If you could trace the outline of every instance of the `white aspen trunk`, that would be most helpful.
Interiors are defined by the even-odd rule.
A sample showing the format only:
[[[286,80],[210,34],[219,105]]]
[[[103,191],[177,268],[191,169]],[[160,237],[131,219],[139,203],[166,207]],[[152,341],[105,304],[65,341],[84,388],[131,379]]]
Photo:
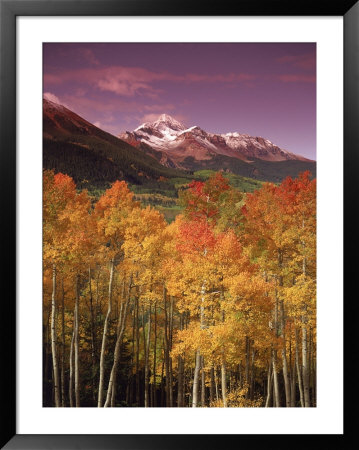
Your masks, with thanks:
[[[272,387],[273,381],[272,362],[272,356],[268,367],[267,386],[267,395],[266,400],[265,407],[270,407],[272,400]]]
[[[157,304],[155,300],[154,307],[154,336],[153,361],[153,401],[152,403],[155,408],[157,405],[157,395],[156,374],[156,363],[157,353],[156,355],[157,349]]]
[[[74,319],[72,336],[71,340],[69,356],[69,397],[70,407],[74,407],[73,394],[73,355],[74,349],[75,329],[75,319]]]
[[[300,399],[301,407],[305,407],[304,400],[304,396],[302,383],[302,379],[299,361],[299,357],[298,340],[298,331],[296,328],[295,334],[296,338],[295,345],[295,361],[297,372],[298,380],[298,384],[300,395]]]
[[[118,338],[120,330],[120,328],[119,324],[121,323],[123,311],[124,304],[123,299],[125,299],[125,281],[123,281],[122,288],[122,298],[118,320],[117,329],[117,338]],[[111,407],[115,407],[116,396],[117,384],[117,379],[116,374],[113,378],[113,382],[110,390],[111,396]],[[118,311],[118,306],[117,309]]]
[[[49,378],[49,369],[48,371],[49,365],[49,354],[51,354],[51,336],[50,338],[51,333],[50,328],[51,328],[50,324],[51,312],[51,305],[50,305],[46,320],[46,329],[44,333],[45,340],[44,345],[45,343],[45,359],[44,376],[47,381]]]
[[[313,392],[312,396],[313,406],[316,406],[317,401],[316,400],[316,360],[314,360],[313,363]]]
[[[179,407],[183,407],[183,360],[181,356],[179,354],[178,359],[178,385],[177,402],[177,406]]]
[[[161,384],[160,382],[161,392],[160,405],[163,406],[165,405],[165,400],[164,402],[165,396],[165,392],[164,373],[165,359],[165,355],[164,340],[162,340],[162,344],[163,356],[161,367]]]
[[[61,403],[62,407],[66,407],[65,390],[65,320],[64,315],[65,317],[64,310],[64,290],[63,279],[62,281],[62,318],[61,316],[62,322],[62,345],[61,366]]]
[[[205,379],[204,362],[204,358],[205,357],[201,356],[201,407],[205,407]]]
[[[129,387],[128,391],[127,404],[129,406],[133,404],[133,387],[134,383],[133,368],[135,364],[134,362],[135,360],[135,331],[136,317],[135,304],[134,307],[131,313],[132,319],[132,342],[131,357],[130,368],[128,376],[128,383]]]
[[[227,394],[226,377],[226,373],[225,354],[225,350],[223,346],[222,348],[221,363],[221,385],[222,397],[223,407],[227,407]],[[221,319],[224,324],[225,321],[225,313],[223,309],[221,312]],[[221,300],[221,304],[223,301],[223,287],[222,287],[220,295]]]
[[[282,406],[281,405],[280,400],[279,386],[278,382],[277,365],[277,356],[276,351],[273,351],[273,357],[272,361],[273,369],[273,374],[274,392],[275,406],[278,407]]]
[[[100,370],[99,385],[98,398],[98,402],[97,406],[102,407],[104,395],[104,373],[105,369],[104,365],[106,346],[107,334],[108,328],[108,324],[112,309],[112,291],[113,287],[114,267],[114,260],[112,259],[110,263],[110,276],[108,296],[108,308],[104,323],[104,326],[102,342],[100,358]]]
[[[311,392],[311,405],[314,407],[316,404],[315,383],[315,349],[313,333],[312,329],[311,328],[310,335],[310,346],[311,350],[310,355],[310,375],[309,384],[312,389]]]
[[[303,377],[304,399],[304,403],[305,407],[310,407],[310,396],[309,383],[308,362],[308,358],[307,351],[308,353],[307,344],[308,346],[307,337],[307,327],[303,325],[302,330],[302,373]]]
[[[240,363],[238,364],[238,368],[237,377],[238,381],[237,383],[239,388],[242,389],[243,387],[243,381],[242,368],[242,364]]]
[[[183,373],[183,360],[181,355],[179,355],[178,358],[178,388],[177,401],[177,405],[178,407],[182,407],[184,406],[183,401]],[[183,330],[183,314],[181,314],[180,319],[180,330]]]
[[[226,377],[226,367],[224,358],[222,355],[221,368],[221,387],[222,395],[223,407],[227,407],[227,396]]]
[[[290,391],[291,395],[290,404],[291,408],[296,406],[296,378],[295,357],[293,361],[292,344],[292,336],[291,327],[290,325],[289,350],[289,354],[290,380],[290,384],[291,388]]]
[[[169,349],[168,353],[169,365],[169,393],[170,407],[173,407],[173,377],[172,362],[172,358],[170,355],[170,353],[172,349],[172,345],[173,323],[173,299],[174,298],[170,297],[170,303],[169,324]]]
[[[140,383],[139,362],[140,345],[139,324],[139,293],[137,290],[136,297],[135,305],[136,313],[135,331],[136,343],[136,402],[137,406],[140,406],[140,400],[141,402],[140,393]]]
[[[273,403],[273,407],[280,407],[280,396],[278,380],[277,367],[277,350],[272,350],[272,356],[273,378],[273,392],[274,390],[273,399],[274,397]],[[276,300],[274,312],[274,321],[276,334],[277,338],[279,334],[278,325],[278,300],[277,291],[276,294],[275,298]]]
[[[246,336],[245,341],[245,345],[246,347],[245,352],[246,356],[245,361],[245,382],[249,387],[249,347],[250,345],[248,336]],[[247,399],[248,397],[248,392],[247,390],[246,397]]]
[[[164,285],[163,288],[164,310],[165,321],[164,326],[164,332],[165,354],[165,363],[166,385],[166,407],[172,407],[171,400],[171,396],[170,392],[171,388],[170,381],[170,372],[169,349],[169,328],[167,308],[167,300],[166,289]]]
[[[310,327],[309,331],[308,350],[308,377],[309,391],[312,385],[312,340],[311,338],[312,332]],[[313,404],[310,399],[310,405],[312,405]]]
[[[127,316],[128,307],[130,300],[130,296],[132,285],[132,279],[129,284],[127,299],[122,310],[122,305],[121,307],[120,318],[119,316],[118,325],[117,336],[114,353],[114,360],[109,380],[106,399],[104,407],[108,407],[110,404],[114,405],[114,389],[120,357],[120,353],[122,341],[124,333]]]
[[[199,390],[198,392],[199,382],[199,377],[201,362],[201,356],[200,351],[198,348],[196,352],[195,366],[193,382],[193,390],[192,407],[198,407],[198,398]],[[205,329],[204,316],[204,308],[203,303],[204,305],[205,285],[206,281],[204,281],[201,288],[201,294],[200,317],[200,329]],[[204,255],[206,256],[207,253],[205,248]]]
[[[251,353],[251,363],[250,382],[250,399],[253,400],[254,396],[254,385],[255,377],[254,370],[255,350],[253,346],[254,346],[254,341],[252,340],[251,346],[252,344]]]
[[[56,266],[57,265],[53,264],[52,273],[52,298],[51,321],[51,344],[53,367],[53,375],[54,385],[53,383],[54,391],[55,407],[60,407],[60,397],[59,374],[57,356],[57,345],[56,338],[57,340],[56,331],[56,314],[57,310],[56,305]]]
[[[90,306],[91,328],[91,348],[92,370],[92,392],[94,403],[96,402],[95,391],[95,386],[96,362],[95,339],[95,333],[94,318],[93,297],[92,293],[91,272],[91,268],[90,266],[88,270],[89,278],[89,288]]]
[[[149,309],[148,314],[149,312],[148,325],[146,342],[145,357],[145,407],[149,407],[150,406],[149,399],[149,360],[150,344],[151,322],[151,306],[149,306]]]
[[[286,407],[290,407],[291,405],[291,389],[288,371],[288,369],[286,351],[286,343],[285,324],[285,320],[284,305],[283,301],[280,301],[281,325],[282,334],[283,342],[283,348],[281,352],[282,356],[283,368],[283,375],[285,388],[286,406]]]
[[[214,401],[215,397],[215,380],[214,369],[213,364],[210,370],[210,403],[211,405]]]
[[[199,399],[199,376],[201,361],[201,356],[199,348],[196,352],[195,367],[193,379],[193,392],[192,403],[192,407],[198,407]]]
[[[181,355],[179,355],[177,365],[178,363],[178,383],[177,402],[177,406],[181,409],[184,405],[184,374],[183,370],[184,366],[183,359]]]
[[[76,287],[75,310],[75,331],[74,340],[75,362],[75,399],[76,407],[80,407],[80,389],[79,382],[80,384],[79,375],[79,277],[77,274],[76,281]]]
[[[291,407],[295,407],[296,405],[296,374],[295,361],[291,370],[292,374],[291,379]]]
[[[215,387],[216,397],[216,401],[219,402],[219,397],[218,382],[217,371],[215,368],[214,372],[215,380]]]
[[[302,324],[303,322],[302,331],[302,376],[303,380],[304,400],[304,407],[310,407],[310,396],[309,383],[308,360],[308,351],[307,332],[305,312],[302,316]],[[303,264],[302,271],[304,276],[306,276],[307,265],[306,262],[306,258],[304,255],[303,260]],[[304,217],[302,223],[302,228],[306,227],[305,226]],[[305,247],[305,243],[306,242],[302,241],[303,250]],[[303,308],[306,310],[306,307]]]

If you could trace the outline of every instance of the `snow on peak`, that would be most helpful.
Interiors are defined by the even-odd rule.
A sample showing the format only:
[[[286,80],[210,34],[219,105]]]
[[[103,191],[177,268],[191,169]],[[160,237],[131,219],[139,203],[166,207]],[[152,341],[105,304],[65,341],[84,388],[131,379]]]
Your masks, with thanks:
[[[221,136],[232,137],[238,137],[241,135],[237,132],[228,132],[230,133],[227,133],[224,135]]]
[[[157,122],[176,122],[176,120],[172,117],[169,115],[165,113],[162,114],[158,117]]]
[[[176,152],[183,152],[185,148],[192,152],[205,150],[216,153],[245,160],[251,160],[251,158],[257,158],[270,161],[279,161],[289,159],[298,159],[297,156],[292,154],[286,150],[280,148],[267,139],[237,132],[230,132],[223,134],[215,134],[207,132],[196,125],[188,128],[169,115],[164,113],[158,116],[157,120],[144,123],[134,130],[135,139],[145,143],[157,150]]]
[[[164,113],[159,116],[158,119],[152,122],[146,122],[140,125],[135,131],[140,130],[144,128],[148,129],[154,129],[160,131],[171,130],[177,132],[185,130],[185,126],[181,123],[169,115]],[[169,134],[173,134],[171,131]]]
[[[175,119],[171,116],[167,114],[161,114],[158,119],[154,122],[151,124],[154,126],[159,126],[164,125],[171,129],[178,131],[183,130],[185,129],[184,125]]]
[[[185,129],[179,133],[179,136],[187,133],[191,134],[194,136],[208,137],[209,135],[210,134],[206,132],[199,127],[199,126],[196,125]]]

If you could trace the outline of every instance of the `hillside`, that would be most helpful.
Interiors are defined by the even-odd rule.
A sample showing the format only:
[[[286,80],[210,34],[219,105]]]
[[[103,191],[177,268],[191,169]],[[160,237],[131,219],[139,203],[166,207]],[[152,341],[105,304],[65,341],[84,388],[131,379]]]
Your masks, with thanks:
[[[198,136],[198,130],[194,129],[185,132],[184,145],[190,141],[192,146],[181,155],[181,147],[166,151],[166,140],[162,139],[165,134],[170,142],[171,136],[178,140],[178,133],[183,133],[185,126],[162,114],[162,119],[155,123],[157,132],[151,131],[151,126],[139,127],[142,133],[157,133],[157,137],[152,139],[151,144],[157,141],[157,148],[153,148],[146,140],[129,140],[129,134],[123,136],[128,142],[103,131],[64,106],[44,99],[43,106],[43,168],[68,174],[74,179],[79,189],[86,188],[96,198],[116,180],[126,180],[138,199],[145,205],[153,205],[164,213],[167,220],[171,221],[180,210],[176,203],[178,192],[193,179],[205,180],[215,171],[223,171],[233,187],[245,192],[251,192],[266,181],[278,183],[289,175],[294,178],[301,172],[309,170],[314,178],[316,173],[316,165],[314,161],[296,159],[288,152],[288,158],[280,161],[274,161],[265,159],[253,158],[249,161],[213,151],[206,156],[202,138],[201,145],[188,133]],[[277,150],[260,141],[257,148],[267,145],[267,152],[277,155]],[[177,159],[174,155],[182,156]],[[199,153],[195,152],[200,147]]]
[[[160,178],[185,177],[189,177],[187,172],[169,168],[162,165],[153,157],[95,126],[63,106],[43,99],[43,168],[48,169],[53,169],[57,172],[61,171],[73,177],[79,188],[86,187],[107,188],[109,184],[117,179],[124,180],[137,185],[157,185]]]
[[[221,170],[227,170],[237,175],[262,181],[267,181],[277,183],[281,181],[289,175],[293,178],[297,177],[299,173],[309,170],[315,179],[316,173],[316,161],[287,160],[274,162],[255,159],[251,163],[247,163],[239,159],[221,155],[216,155],[211,160],[203,161],[198,161],[191,157],[186,158],[185,162],[186,168],[192,171],[207,169],[216,171]]]

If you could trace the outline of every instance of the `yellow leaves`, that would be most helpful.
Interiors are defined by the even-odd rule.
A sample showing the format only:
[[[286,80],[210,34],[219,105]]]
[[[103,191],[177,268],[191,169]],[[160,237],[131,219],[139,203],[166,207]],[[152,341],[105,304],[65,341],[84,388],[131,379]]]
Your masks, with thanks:
[[[304,313],[307,317],[315,316],[316,290],[316,283],[314,279],[308,277],[301,273],[295,280],[295,284],[289,287],[283,289],[285,301],[288,306],[288,315],[299,320]]]
[[[125,182],[116,182],[104,194],[92,209],[87,192],[76,193],[73,181],[68,177],[46,172],[44,178],[44,299],[46,306],[50,305],[52,285],[52,262],[56,261],[59,279],[65,279],[66,307],[72,308],[75,295],[73,280],[77,273],[81,275],[81,291],[80,308],[85,308],[90,294],[87,284],[89,266],[94,269],[91,275],[93,295],[98,309],[98,316],[103,318],[108,292],[110,260],[114,260],[116,268],[113,280],[113,311],[119,310],[128,292],[128,282],[132,281],[131,302],[135,296],[139,303],[140,333],[139,354],[143,365],[144,357],[142,334],[148,330],[148,309],[152,308],[152,324],[154,320],[154,304],[156,308],[157,337],[156,362],[163,360],[165,309],[166,305],[167,335],[173,324],[172,363],[176,370],[176,357],[183,354],[186,368],[194,367],[197,349],[204,356],[206,377],[212,364],[219,366],[224,353],[228,370],[238,371],[238,363],[245,364],[247,340],[256,353],[256,368],[267,371],[270,349],[281,350],[284,344],[283,331],[292,347],[295,339],[295,327],[300,330],[303,320],[315,339],[316,258],[315,211],[315,188],[303,178],[303,193],[295,181],[289,181],[281,187],[267,184],[259,191],[241,198],[228,189],[219,195],[211,210],[206,209],[207,201],[201,184],[194,184],[193,189],[201,198],[201,215],[177,215],[175,221],[167,225],[162,214],[151,207],[141,208]],[[228,405],[237,407],[260,406],[262,399],[246,400],[246,386],[228,392]],[[286,328],[276,335],[274,312],[276,302],[284,302]],[[133,324],[133,306],[130,302],[124,340],[131,348]],[[153,360],[154,329],[152,325],[151,334],[149,360]],[[160,382],[161,364],[156,365],[156,380]],[[72,321],[66,316],[66,328],[71,329]],[[112,327],[109,335],[114,336],[116,329]],[[192,204],[193,211],[198,211],[198,205]],[[282,367],[279,357],[278,370]]]
[[[54,261],[59,264],[66,264],[69,260],[78,263],[85,258],[88,260],[88,256],[90,252],[91,232],[90,200],[86,190],[77,195],[75,185],[72,179],[66,175],[60,174],[54,175],[50,172],[44,172],[44,192],[43,213],[44,228],[43,238],[44,260]]]
[[[227,394],[227,407],[260,407],[264,406],[264,400],[262,397],[258,397],[252,400],[247,398],[246,397],[249,390],[249,385],[245,384],[241,387],[238,387]],[[210,407],[223,407],[223,399],[218,399],[211,403]]]
[[[100,198],[96,205],[96,212],[100,215],[105,211],[113,209],[120,209],[127,206],[132,206],[133,194],[128,188],[126,181],[116,181],[111,188],[106,191],[104,195]]]
[[[287,317],[292,317],[298,319],[303,315],[303,308],[306,308],[305,314],[308,319],[315,317],[316,257],[316,196],[315,181],[309,180],[308,174],[304,173],[294,180],[288,178],[278,187],[268,184],[253,194],[249,194],[244,207],[245,223],[245,232],[244,237],[246,245],[250,250],[249,254],[260,266],[265,273],[267,281],[272,283],[272,287],[268,289],[268,294],[273,300],[277,297],[284,301]],[[231,288],[233,294],[235,289]]]
[[[133,200],[133,193],[129,190],[126,182],[122,181],[116,181],[101,197],[95,205],[94,216],[96,220],[98,237],[99,242],[102,246],[102,251],[107,254],[109,259],[116,257],[121,250],[122,245],[126,228],[126,221],[131,211],[136,208],[139,208],[139,203]]]
[[[216,349],[217,344],[213,339],[209,330],[204,329],[200,329],[195,322],[191,322],[186,330],[178,330],[174,336],[174,345],[171,354],[172,358],[182,355],[186,354],[186,357],[193,357],[193,365],[194,363],[194,356],[197,349],[201,349],[201,353],[206,358],[213,353]]]

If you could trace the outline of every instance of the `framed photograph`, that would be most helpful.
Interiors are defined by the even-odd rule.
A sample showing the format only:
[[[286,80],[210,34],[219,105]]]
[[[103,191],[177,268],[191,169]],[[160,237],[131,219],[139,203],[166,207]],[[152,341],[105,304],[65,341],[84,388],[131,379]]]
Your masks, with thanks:
[[[357,166],[358,74],[357,49],[359,8],[355,0],[328,7],[324,3],[293,5],[280,1],[270,8],[267,2],[210,5],[155,1],[13,1],[1,1],[1,168],[6,215],[3,251],[9,258],[2,275],[6,287],[3,334],[6,385],[3,404],[7,413],[2,435],[3,448],[193,448],[204,444],[210,448],[256,442],[300,440],[326,438],[338,443],[344,436],[344,269],[344,206],[347,201],[347,232],[355,236],[356,221],[348,211]],[[352,423],[347,417],[345,427],[347,433]]]

